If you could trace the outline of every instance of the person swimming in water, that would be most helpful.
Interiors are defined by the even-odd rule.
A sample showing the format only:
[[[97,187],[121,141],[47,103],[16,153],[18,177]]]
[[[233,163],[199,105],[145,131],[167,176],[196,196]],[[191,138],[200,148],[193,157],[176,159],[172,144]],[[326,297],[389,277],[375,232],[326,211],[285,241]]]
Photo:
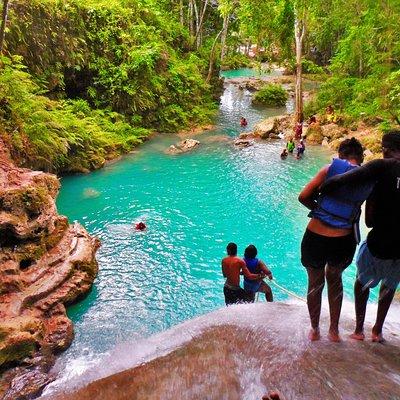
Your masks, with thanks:
[[[240,125],[241,127],[245,127],[249,124],[248,123],[246,119],[247,118],[241,117],[240,121]]]
[[[141,231],[145,230],[147,228],[145,223],[141,221],[142,222],[136,223],[135,228],[136,230]]]
[[[256,258],[257,254],[257,250],[254,245],[250,245],[245,249],[244,256],[244,260],[249,271],[254,274],[262,274],[272,281],[273,277],[271,271],[267,267],[264,262]],[[269,285],[262,280],[249,280],[245,275],[244,280],[244,287],[245,291],[250,292],[253,302],[255,298],[255,293],[259,292],[264,293],[267,302],[273,302],[273,296],[272,291]]]
[[[280,154],[281,159],[286,159],[288,155],[288,152],[286,148],[285,147],[282,151],[281,156]]]

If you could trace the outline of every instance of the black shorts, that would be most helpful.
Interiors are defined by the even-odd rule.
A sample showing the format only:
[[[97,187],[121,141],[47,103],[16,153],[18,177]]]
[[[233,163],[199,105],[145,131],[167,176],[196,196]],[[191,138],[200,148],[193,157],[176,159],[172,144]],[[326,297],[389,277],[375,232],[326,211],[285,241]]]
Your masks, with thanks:
[[[224,287],[225,304],[227,305],[234,304],[238,303],[251,302],[251,294],[247,292],[243,289],[242,288],[232,289],[225,286]]]
[[[337,237],[328,237],[317,234],[307,229],[303,237],[301,245],[301,261],[304,267],[309,268],[321,269],[325,268],[326,264],[344,269],[350,265],[354,256],[356,248],[356,242],[353,233],[345,236]]]

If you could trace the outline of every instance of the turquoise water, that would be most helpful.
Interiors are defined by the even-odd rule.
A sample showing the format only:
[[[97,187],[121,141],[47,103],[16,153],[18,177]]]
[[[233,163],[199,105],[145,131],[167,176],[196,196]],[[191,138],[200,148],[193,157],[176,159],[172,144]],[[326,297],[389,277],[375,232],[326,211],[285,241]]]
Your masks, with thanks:
[[[259,69],[245,68],[241,68],[241,69],[222,71],[220,72],[220,76],[226,78],[236,78],[253,77],[274,76],[278,76],[282,73],[278,70],[268,71],[265,69],[257,70]]]
[[[245,149],[235,149],[227,139],[240,134],[239,119],[242,115],[248,119],[250,128],[256,122],[268,116],[281,114],[285,109],[252,108],[250,93],[228,84],[223,96],[215,130],[200,134],[196,138],[202,142],[199,148],[188,154],[172,156],[163,153],[167,147],[181,139],[177,136],[161,135],[141,146],[138,152],[91,174],[63,178],[58,203],[59,212],[84,225],[90,233],[102,239],[102,246],[98,253],[99,273],[90,296],[68,310],[75,324],[76,337],[71,348],[61,357],[61,362],[71,363],[75,359],[82,359],[86,363],[113,348],[117,343],[130,339],[146,337],[193,317],[224,306],[220,260],[224,256],[226,244],[230,241],[237,242],[241,255],[246,245],[252,243],[259,249],[259,257],[269,265],[278,282],[301,296],[306,295],[306,274],[299,260],[299,246],[307,221],[307,212],[297,201],[298,193],[304,185],[329,159],[331,155],[319,147],[308,147],[303,161],[290,157],[283,162],[279,157],[284,141],[267,141]],[[354,273],[354,265],[344,273],[345,293],[351,296]],[[144,232],[136,232],[133,225],[138,221],[145,221],[149,228]],[[287,300],[287,295],[273,288],[276,300]]]

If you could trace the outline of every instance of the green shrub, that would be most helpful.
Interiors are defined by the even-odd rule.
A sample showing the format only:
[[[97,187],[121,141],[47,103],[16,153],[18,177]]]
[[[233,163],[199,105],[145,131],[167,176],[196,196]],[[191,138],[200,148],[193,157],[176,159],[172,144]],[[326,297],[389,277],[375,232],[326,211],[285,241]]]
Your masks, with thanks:
[[[148,130],[128,124],[122,115],[108,110],[94,110],[83,100],[55,101],[41,95],[39,86],[33,82],[32,77],[25,71],[19,57],[7,58],[2,56],[0,72],[0,136],[10,151],[14,159],[18,164],[32,168],[55,172],[72,172],[88,170],[100,167],[106,159],[128,151],[141,142],[145,136],[149,134]]]
[[[221,65],[221,70],[237,69],[245,67],[249,67],[253,66],[253,60],[251,59],[247,56],[241,53],[231,53],[233,54],[228,54],[224,59]]]
[[[286,90],[280,85],[274,84],[268,84],[262,88],[257,92],[255,94],[253,98],[253,102],[257,104],[262,104],[271,107],[280,107],[285,105],[288,98],[288,94]]]

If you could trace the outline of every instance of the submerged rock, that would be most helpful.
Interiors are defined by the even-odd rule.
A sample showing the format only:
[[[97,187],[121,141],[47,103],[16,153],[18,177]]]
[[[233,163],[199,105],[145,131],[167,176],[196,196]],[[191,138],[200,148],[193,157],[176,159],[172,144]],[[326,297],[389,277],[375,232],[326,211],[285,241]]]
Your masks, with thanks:
[[[49,379],[47,372],[54,361],[51,355],[68,347],[73,337],[72,323],[66,315],[65,305],[74,301],[89,290],[97,273],[97,264],[94,255],[100,243],[89,236],[83,227],[78,224],[69,225],[67,219],[57,214],[55,202],[60,183],[55,175],[15,167],[0,142],[0,184],[0,319],[0,367],[5,370],[10,366],[20,363],[20,366],[2,374],[0,381],[0,395],[6,399],[27,398],[40,391]]]
[[[254,141],[253,140],[245,139],[237,138],[239,139],[234,140],[233,144],[238,147],[245,148],[243,147],[248,147],[254,145]]]
[[[180,142],[175,145],[172,145],[166,150],[167,154],[171,154],[173,155],[185,153],[190,151],[200,145],[200,142],[197,140],[188,138]]]

